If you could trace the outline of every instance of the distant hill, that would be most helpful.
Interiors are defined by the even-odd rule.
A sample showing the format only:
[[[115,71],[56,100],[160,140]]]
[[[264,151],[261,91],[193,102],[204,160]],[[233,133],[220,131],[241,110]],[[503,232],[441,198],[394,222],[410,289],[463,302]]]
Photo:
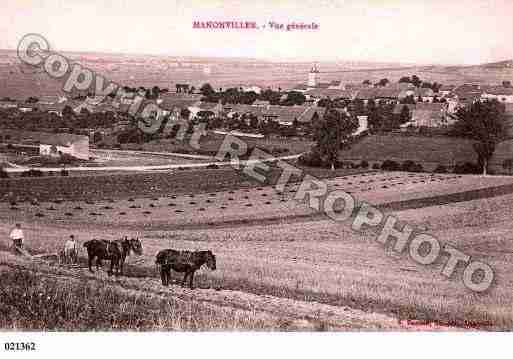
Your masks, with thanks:
[[[513,60],[504,60],[504,61],[489,63],[478,65],[480,67],[488,69],[513,69]]]

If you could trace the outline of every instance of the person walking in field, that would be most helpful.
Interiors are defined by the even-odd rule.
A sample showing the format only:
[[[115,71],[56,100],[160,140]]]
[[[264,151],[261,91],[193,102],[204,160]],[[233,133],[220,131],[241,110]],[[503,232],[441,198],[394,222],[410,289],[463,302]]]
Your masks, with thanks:
[[[14,228],[15,229],[12,229],[9,236],[12,241],[15,252],[19,254],[24,254],[24,234],[22,229],[21,228],[21,224],[17,223]]]
[[[64,248],[64,259],[65,263],[67,263],[76,264],[78,259],[78,251],[77,246],[74,235],[70,235],[70,237],[66,242]]]

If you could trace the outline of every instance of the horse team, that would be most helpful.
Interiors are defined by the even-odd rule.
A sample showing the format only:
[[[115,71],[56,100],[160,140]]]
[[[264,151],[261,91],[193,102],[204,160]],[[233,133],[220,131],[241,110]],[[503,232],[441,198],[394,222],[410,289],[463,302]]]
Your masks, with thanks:
[[[204,265],[212,270],[216,270],[216,257],[210,250],[206,251],[179,251],[171,249],[165,249],[157,252],[155,264],[160,267],[160,274],[163,286],[168,286],[170,282],[170,275],[171,269],[180,273],[185,273],[181,284],[185,287],[187,279],[189,279],[189,287],[193,290],[193,283],[194,273]],[[122,275],[125,261],[128,256],[133,252],[137,255],[142,255],[143,249],[141,241],[137,238],[128,239],[128,236],[121,239],[112,241],[95,239],[87,241],[82,245],[87,249],[88,259],[88,268],[92,272],[93,259],[96,259],[96,269],[102,266],[102,260],[110,260],[110,267],[108,274]]]

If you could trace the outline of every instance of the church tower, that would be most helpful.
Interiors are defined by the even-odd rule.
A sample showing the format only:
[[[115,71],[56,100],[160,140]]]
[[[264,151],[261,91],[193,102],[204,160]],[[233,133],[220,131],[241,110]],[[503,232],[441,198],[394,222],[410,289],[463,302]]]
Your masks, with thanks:
[[[317,85],[317,75],[319,72],[316,65],[314,65],[310,71],[308,75],[308,79],[307,86],[310,87],[316,87]]]

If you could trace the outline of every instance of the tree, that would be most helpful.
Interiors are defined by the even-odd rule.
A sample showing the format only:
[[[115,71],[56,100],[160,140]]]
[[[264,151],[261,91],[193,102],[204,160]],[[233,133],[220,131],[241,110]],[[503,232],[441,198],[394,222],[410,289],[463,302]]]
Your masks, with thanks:
[[[318,120],[319,122],[319,118],[320,118],[316,110],[312,116],[311,121],[312,124],[315,124]]]
[[[512,86],[511,81],[507,80],[502,82],[503,86],[503,87],[507,88],[511,88]]]
[[[381,79],[378,83],[379,86],[383,87],[387,85],[390,81],[386,78],[382,78],[384,79]]]
[[[504,114],[505,106],[494,99],[490,101],[476,102],[469,107],[460,108],[456,114],[457,120],[454,126],[454,133],[460,136],[470,138],[475,140],[474,148],[478,156],[478,164],[482,169],[483,175],[487,175],[487,169],[489,161],[493,154],[497,143],[501,140],[504,135]]]
[[[103,140],[103,136],[101,132],[97,131],[95,131],[93,135],[93,143],[98,143]]]
[[[361,99],[355,98],[352,102],[351,104],[352,110],[356,115],[361,115],[365,113],[365,105],[363,100]]]
[[[201,94],[207,97],[208,97],[212,96],[215,92],[215,91],[212,86],[208,83],[206,83],[202,85],[200,89]]]
[[[358,126],[355,120],[349,117],[344,113],[332,108],[327,108],[327,109],[322,120],[317,121],[315,128],[315,132],[314,139],[316,143],[312,151],[317,152],[323,164],[330,166],[332,170],[334,170],[340,148],[347,143],[350,136]]]
[[[380,113],[378,108],[374,107],[369,113],[368,118],[368,123],[369,127],[373,130],[377,130],[382,129],[384,128],[384,124],[383,117]]]
[[[306,100],[306,99],[305,95],[300,92],[294,91],[292,91],[287,94],[287,98],[282,102],[282,105],[290,106],[295,105],[303,105]]]
[[[68,105],[67,105],[63,108],[62,112],[62,116],[65,118],[71,118],[74,114],[74,112],[72,108]]]
[[[401,125],[402,124],[407,123],[410,119],[410,111],[408,107],[409,106],[404,105],[401,110],[399,117],[399,121]]]
[[[418,76],[417,75],[413,75],[411,78],[411,82],[415,87],[419,87],[420,86],[422,82]]]
[[[157,99],[159,96],[161,92],[160,88],[157,86],[153,86],[152,90],[151,91],[151,98],[153,99]]]
[[[401,77],[399,81],[399,83],[410,83],[412,82],[409,76],[403,76],[405,77]]]
[[[191,112],[188,108],[184,108],[180,110],[180,117],[184,119],[189,119]]]
[[[365,85],[371,85],[371,81],[367,79],[363,81],[362,84]]]
[[[508,171],[508,173],[511,173],[513,169],[513,158],[509,158],[504,160],[502,165],[504,169]]]
[[[415,99],[413,95],[409,95],[400,100],[400,104],[414,104],[416,103]]]

